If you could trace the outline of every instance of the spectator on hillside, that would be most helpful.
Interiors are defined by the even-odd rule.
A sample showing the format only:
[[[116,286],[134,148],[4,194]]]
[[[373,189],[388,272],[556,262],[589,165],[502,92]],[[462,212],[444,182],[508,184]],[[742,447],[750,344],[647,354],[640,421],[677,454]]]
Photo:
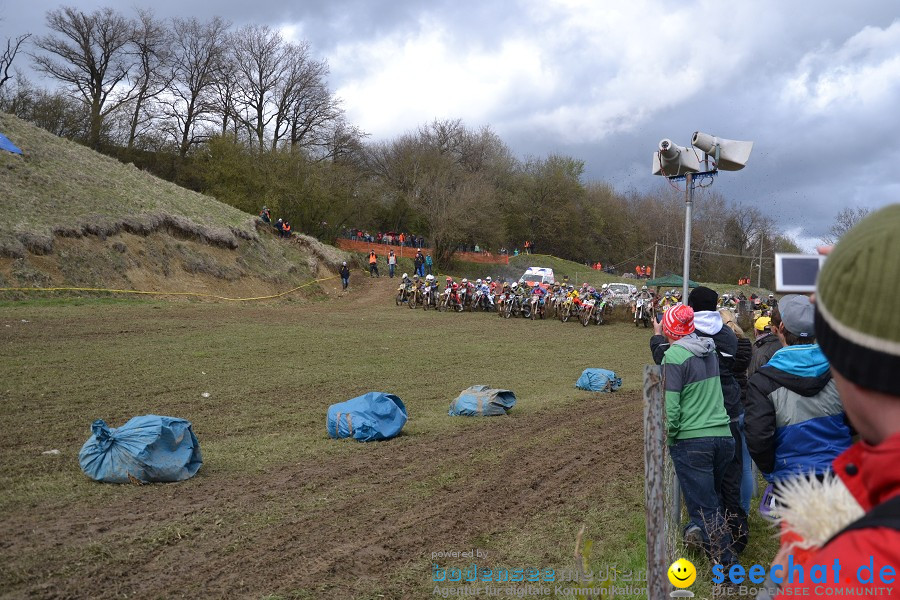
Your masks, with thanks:
[[[694,310],[680,303],[666,312],[661,323],[654,322],[654,335],[651,339],[651,350],[655,359],[664,345],[661,360],[664,375],[667,442],[690,520],[683,533],[685,544],[702,547],[713,563],[725,565],[726,572],[736,561],[729,528],[725,523],[725,506],[721,503],[723,481],[735,450],[735,443],[729,424],[730,418],[725,409],[721,386],[718,379],[719,367],[714,340],[695,334]]]
[[[270,212],[268,208],[264,206],[259,216],[265,223],[271,223],[271,217]]]
[[[377,262],[377,258],[376,254],[373,249],[371,249],[368,258],[369,263],[370,277],[380,277],[378,271]]]
[[[774,353],[782,347],[782,342],[774,332],[781,324],[779,315],[773,314],[773,317],[760,316],[755,322],[754,327],[756,331],[756,338],[753,345],[753,353],[747,373],[748,381],[759,368],[769,362]]]
[[[339,272],[342,282],[342,289],[347,290],[349,283],[350,270],[348,266],[346,261],[343,261]]]
[[[769,482],[777,486],[779,481],[798,475],[813,473],[820,475],[830,472],[832,461],[851,445],[851,432],[826,358],[815,339],[813,307],[808,297],[800,295],[787,295],[780,300],[775,310],[779,316],[780,324],[775,332],[784,346],[749,379],[746,406],[746,433],[750,454]]]
[[[394,276],[397,260],[394,251],[390,249],[389,253],[388,260],[389,275],[392,279]]]
[[[868,565],[889,566],[895,571],[900,563],[900,438],[900,314],[890,302],[873,301],[864,306],[861,299],[893,299],[900,295],[900,206],[895,204],[878,211],[862,221],[843,236],[824,264],[818,278],[816,298],[815,335],[826,358],[848,417],[862,439],[833,461],[833,470],[865,513],[864,517],[840,531],[825,533],[828,540],[808,560],[808,565],[844,565],[849,584],[836,576],[816,585],[816,597],[866,598],[895,589],[894,579],[886,589],[886,581],[873,572],[866,584],[866,571],[858,578],[859,569]],[[803,597],[801,588],[809,588],[809,582],[787,583],[784,597]],[[823,511],[821,497],[816,502],[798,503],[799,508],[815,506],[817,511]],[[793,550],[786,548],[778,562],[786,573],[787,557]],[[782,323],[790,330],[786,315],[782,310]]]
[[[426,275],[433,275],[433,260],[430,254],[425,257],[425,263]]]
[[[274,228],[276,232],[279,237],[283,236],[283,223],[284,223],[282,218],[280,218],[274,223]]]
[[[421,277],[425,277],[425,259],[421,251],[422,250],[417,250],[414,260],[415,273]]]
[[[288,221],[284,221],[282,228],[282,237],[286,238],[290,238],[291,234],[291,226],[289,222]]]

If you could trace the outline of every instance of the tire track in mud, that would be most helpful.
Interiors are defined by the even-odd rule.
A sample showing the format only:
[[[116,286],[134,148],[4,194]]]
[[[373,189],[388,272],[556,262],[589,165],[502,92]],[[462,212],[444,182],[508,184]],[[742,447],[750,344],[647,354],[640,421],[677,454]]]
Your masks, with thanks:
[[[252,477],[206,476],[175,486],[148,486],[144,496],[97,505],[72,506],[56,515],[18,515],[6,523],[6,535],[0,543],[0,558],[14,567],[20,557],[30,557],[31,563],[88,543],[106,548],[115,560],[83,561],[75,570],[57,565],[41,573],[41,580],[20,584],[17,591],[38,596],[79,597],[87,590],[104,595],[172,596],[183,594],[208,597],[258,596],[278,590],[317,589],[316,597],[344,597],[390,587],[391,597],[409,597],[391,575],[410,565],[428,564],[431,551],[471,546],[473,538],[540,526],[533,518],[559,511],[582,511],[600,501],[607,481],[620,481],[622,471],[639,477],[642,470],[641,395],[630,392],[591,397],[572,405],[467,426],[438,438],[432,435],[400,438],[315,462],[284,465]],[[428,583],[428,573],[415,581]]]

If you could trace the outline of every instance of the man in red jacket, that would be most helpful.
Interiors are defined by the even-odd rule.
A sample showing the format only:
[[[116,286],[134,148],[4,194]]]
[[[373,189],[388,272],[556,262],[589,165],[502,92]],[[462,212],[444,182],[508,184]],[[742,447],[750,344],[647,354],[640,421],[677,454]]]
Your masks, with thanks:
[[[822,597],[865,598],[890,595],[900,588],[900,416],[900,312],[883,300],[900,296],[900,204],[894,204],[871,215],[847,233],[829,255],[818,278],[816,301],[815,333],[823,352],[829,360],[834,379],[849,419],[862,438],[833,461],[833,470],[858,504],[855,512],[864,514],[861,519],[838,525],[835,531],[824,531],[817,549],[803,560],[806,567],[806,581],[784,582],[779,598],[805,598]],[[809,577],[812,565],[824,565],[829,570],[826,582],[817,584]],[[782,566],[786,577],[790,551],[783,549],[773,567]],[[834,521],[835,512],[822,507],[820,522]],[[840,565],[839,575],[834,577],[835,565]]]

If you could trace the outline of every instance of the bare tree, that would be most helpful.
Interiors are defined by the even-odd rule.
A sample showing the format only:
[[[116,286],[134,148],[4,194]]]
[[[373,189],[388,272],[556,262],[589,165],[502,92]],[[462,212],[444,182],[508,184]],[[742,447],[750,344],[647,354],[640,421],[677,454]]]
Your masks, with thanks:
[[[112,8],[103,8],[87,14],[73,7],[63,7],[47,13],[47,26],[53,33],[37,39],[36,44],[45,54],[32,56],[37,69],[65,84],[89,109],[90,126],[87,142],[91,148],[99,148],[105,117],[132,99],[137,85],[128,85],[128,76],[134,65],[133,57],[126,49],[133,37],[134,24]]]
[[[283,84],[288,59],[286,46],[279,32],[266,26],[252,25],[245,25],[232,36],[232,58],[237,79],[237,97],[240,108],[239,118],[257,144],[260,151],[264,147],[267,129],[277,113],[277,106],[274,102],[279,88]]]
[[[333,158],[332,143],[338,130],[346,134],[349,130],[342,123],[344,114],[339,102],[328,89],[326,79],[329,71],[327,62],[314,60],[309,55],[308,44],[304,43],[292,56],[296,67],[296,76],[293,96],[285,111],[285,121],[289,127],[289,140],[291,151],[306,150],[323,158]]]
[[[222,70],[217,80],[215,87],[215,102],[220,120],[220,132],[224,137],[229,131],[230,126],[233,132],[235,141],[237,140],[240,122],[238,118],[238,110],[236,102],[237,84],[237,79],[233,72],[226,68]]]
[[[167,103],[166,112],[171,124],[168,132],[176,141],[180,156],[184,157],[190,148],[206,137],[198,131],[198,126],[210,117],[210,113],[216,108],[216,87],[225,72],[227,34],[230,24],[219,17],[215,17],[204,24],[194,19],[173,19],[172,64],[170,91],[172,99]]]
[[[14,38],[8,38],[5,51],[0,56],[0,90],[3,86],[11,78],[10,71],[12,64],[23,44],[33,34],[27,33]]]
[[[142,132],[138,128],[147,129],[154,118],[154,111],[149,110],[149,104],[168,88],[172,76],[168,66],[170,54],[170,35],[164,23],[156,19],[150,10],[139,9],[132,42],[134,55],[137,63],[134,77],[135,91],[134,98],[130,105],[127,141],[126,145],[129,149],[133,148],[136,137]]]
[[[835,220],[828,233],[822,240],[826,244],[834,244],[848,231],[867,216],[871,209],[864,207],[845,207],[836,215]]]

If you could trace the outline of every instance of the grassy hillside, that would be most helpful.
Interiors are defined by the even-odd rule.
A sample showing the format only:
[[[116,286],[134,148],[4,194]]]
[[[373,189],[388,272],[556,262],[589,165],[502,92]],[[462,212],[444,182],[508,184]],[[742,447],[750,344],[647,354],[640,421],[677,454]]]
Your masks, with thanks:
[[[74,142],[59,138],[10,115],[0,112],[0,130],[25,152],[25,157],[4,153],[0,155],[0,168],[4,174],[0,181],[0,230],[48,233],[55,227],[67,227],[88,221],[125,219],[129,217],[168,214],[186,218],[197,224],[212,227],[240,227],[251,233],[250,215],[203,195],[195,193],[141,171],[131,165],[124,165],[114,159],[92,151]]]
[[[98,287],[124,287],[160,291],[210,291],[229,294],[267,294],[333,270],[345,254],[301,235],[291,243],[276,238],[267,227],[258,228],[255,217],[211,198],[185,189],[65,139],[61,139],[12,116],[0,112],[0,130],[25,152],[24,156],[0,152],[0,286],[31,286],[70,285]]]

